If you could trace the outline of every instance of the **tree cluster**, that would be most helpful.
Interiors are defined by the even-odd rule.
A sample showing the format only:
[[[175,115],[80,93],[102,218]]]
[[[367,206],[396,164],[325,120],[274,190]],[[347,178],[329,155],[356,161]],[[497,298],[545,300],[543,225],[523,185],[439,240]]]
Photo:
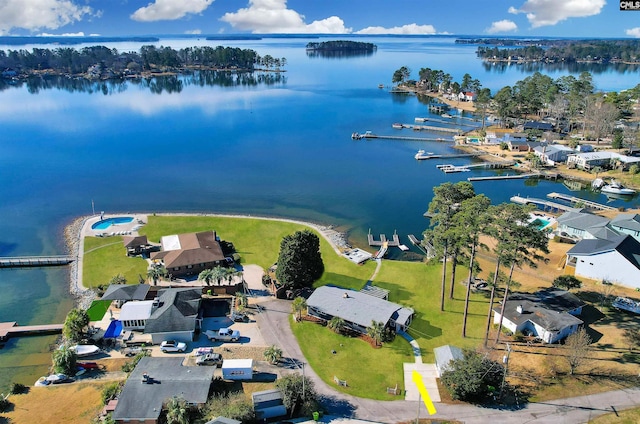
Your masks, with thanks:
[[[443,372],[441,379],[442,383],[449,391],[453,399],[476,403],[481,403],[490,399],[502,382],[505,371],[503,365],[477,352],[468,350],[464,354],[463,358],[451,361],[447,370]]]
[[[362,42],[346,40],[332,40],[334,41],[313,42],[309,42],[306,46],[307,50],[334,50],[351,51],[374,51],[378,48],[375,44],[366,42]]]
[[[164,46],[158,47],[151,45],[146,45],[141,47],[139,52],[120,52],[116,49],[110,49],[104,46],[94,46],[77,49],[66,47],[51,49],[34,48],[30,51],[25,49],[16,50],[0,51],[0,69],[11,69],[27,74],[37,71],[49,70],[57,73],[84,74],[93,66],[98,65],[117,74],[122,74],[127,69],[134,72],[155,69],[178,69],[186,67],[204,67],[216,69],[227,69],[231,68],[249,71],[253,71],[257,64],[267,68],[284,66],[286,58],[274,58],[268,54],[262,57],[254,50],[219,46],[214,48],[208,46],[183,48],[178,50]]]

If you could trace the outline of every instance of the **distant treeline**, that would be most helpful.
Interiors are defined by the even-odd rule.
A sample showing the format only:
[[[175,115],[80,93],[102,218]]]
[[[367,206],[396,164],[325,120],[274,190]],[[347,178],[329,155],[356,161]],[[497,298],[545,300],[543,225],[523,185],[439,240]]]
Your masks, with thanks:
[[[130,42],[134,42],[147,43],[159,41],[160,38],[148,36],[121,37],[89,36],[0,36],[0,44],[5,45],[48,44],[68,45],[86,43]]]
[[[0,51],[0,68],[5,76],[10,76],[48,71],[58,74],[85,74],[98,68],[101,77],[115,77],[122,74],[156,70],[165,71],[174,71],[189,67],[205,67],[211,69],[234,69],[251,72],[259,65],[267,68],[284,66],[286,59],[274,58],[268,54],[263,57],[253,50],[228,47],[189,47],[178,50],[169,47],[141,46],[140,52],[122,52],[102,46],[86,47],[78,50],[64,47],[53,49],[14,50]]]
[[[336,41],[313,42],[309,42],[306,47],[307,50],[320,51],[365,51],[372,52],[377,49],[376,45],[372,43],[362,42],[343,40],[334,40]]]
[[[606,63],[613,62],[627,62],[634,63],[640,61],[640,40],[623,39],[625,40],[539,40],[528,45],[514,48],[506,48],[479,46],[477,50],[478,57],[489,60],[506,60],[515,58],[527,61],[539,61],[552,62],[563,61],[567,62],[582,61]]]

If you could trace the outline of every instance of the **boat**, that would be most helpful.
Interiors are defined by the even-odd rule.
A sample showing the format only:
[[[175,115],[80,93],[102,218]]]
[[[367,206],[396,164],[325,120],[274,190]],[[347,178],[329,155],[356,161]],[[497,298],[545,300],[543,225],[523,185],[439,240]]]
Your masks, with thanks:
[[[34,386],[38,387],[42,387],[47,386],[51,384],[51,382],[47,380],[47,377],[43,376],[42,376],[35,382]]]
[[[401,129],[403,128],[403,124],[399,123],[393,123],[392,126],[392,128],[397,129]]]
[[[428,159],[432,157],[433,153],[434,152],[425,152],[427,151],[420,149],[414,156],[414,158],[418,160]]]
[[[378,87],[380,89],[384,88],[384,84],[379,84]]]
[[[612,304],[613,307],[617,309],[622,310],[628,311],[636,314],[640,314],[640,303],[628,298],[622,297],[617,297]]]
[[[623,195],[632,195],[636,194],[636,191],[632,189],[624,187],[623,185],[616,181],[612,179],[610,183],[603,185],[600,189],[601,192],[606,194]]]
[[[74,351],[78,357],[84,357],[94,355],[100,352],[100,348],[94,345],[75,345],[70,347],[70,350]]]
[[[415,122],[425,122],[429,120],[429,118],[423,117],[416,117],[414,118]]]
[[[440,117],[445,118],[453,118],[453,116],[447,113],[444,113],[440,115],[442,116]]]

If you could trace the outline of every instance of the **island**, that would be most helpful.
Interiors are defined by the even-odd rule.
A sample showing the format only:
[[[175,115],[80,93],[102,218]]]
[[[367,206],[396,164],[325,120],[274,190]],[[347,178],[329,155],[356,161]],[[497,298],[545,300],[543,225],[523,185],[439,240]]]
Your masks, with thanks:
[[[376,45],[372,43],[344,40],[332,40],[334,41],[313,42],[309,42],[306,46],[307,55],[310,57],[320,57],[337,58],[370,55],[374,53],[377,49]]]

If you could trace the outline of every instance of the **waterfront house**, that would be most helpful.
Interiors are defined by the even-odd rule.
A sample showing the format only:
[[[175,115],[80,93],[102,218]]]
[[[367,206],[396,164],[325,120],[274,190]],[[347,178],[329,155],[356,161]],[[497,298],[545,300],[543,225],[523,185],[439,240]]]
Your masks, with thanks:
[[[109,300],[116,301],[118,307],[120,307],[126,302],[135,300],[136,301],[140,301],[145,300],[150,288],[149,284],[110,284],[101,298],[101,300]]]
[[[539,157],[542,163],[547,165],[554,166],[558,163],[566,162],[567,158],[569,154],[575,153],[575,151],[567,146],[554,144],[552,145],[535,146],[534,150],[534,154]]]
[[[404,331],[409,327],[414,315],[414,310],[362,292],[329,286],[323,286],[316,289],[307,300],[307,311],[309,315],[328,321],[335,316],[343,319],[348,327],[360,333],[366,333],[367,328],[371,326],[372,321],[381,322],[386,328],[390,328],[396,331]]]
[[[628,234],[635,238],[636,240],[640,241],[640,214],[620,214],[611,220],[610,224],[611,228],[621,234]]]
[[[607,238],[618,234],[608,227],[609,219],[589,213],[577,211],[567,211],[557,218],[557,232],[561,234],[579,240],[586,239]]]
[[[204,232],[181,234],[177,235],[163,236],[161,240],[161,252],[156,252],[151,254],[151,260],[155,263],[159,263],[163,265],[172,276],[177,277],[197,275],[202,271],[227,264],[221,248],[219,240],[216,235],[215,231],[204,231]]]
[[[636,289],[640,288],[640,242],[628,234],[622,234],[603,239],[583,239],[574,246],[567,252],[566,265],[575,268],[575,275],[597,280],[603,280]]]
[[[127,380],[118,398],[118,403],[112,416],[116,423],[157,423],[163,408],[168,400],[174,397],[179,397],[185,400],[190,407],[197,407],[206,403],[216,367],[191,367],[182,365],[184,358],[180,357],[142,357]]]
[[[574,333],[583,325],[583,321],[575,316],[581,314],[584,303],[576,296],[567,291],[554,288],[548,288],[532,294],[528,293],[515,293],[509,296],[504,306],[504,317],[502,321],[503,327],[513,332],[536,337],[547,343],[555,343]],[[494,309],[494,324],[500,323],[502,306],[498,305]]]
[[[177,288],[172,288],[159,291],[159,295],[157,299],[146,301],[131,301],[124,304],[121,309],[119,318],[125,330],[138,330],[150,335],[153,344],[158,344],[167,339],[188,342],[193,340],[196,329],[200,327],[201,321],[200,311],[201,297],[201,289]]]
[[[613,168],[617,168],[621,170],[628,170],[632,164],[640,164],[640,158],[636,157],[623,155],[615,152],[607,152],[600,151],[596,152],[590,152],[571,155],[567,158],[567,165],[570,167],[574,167],[580,169],[589,170],[597,166],[607,169]]]

